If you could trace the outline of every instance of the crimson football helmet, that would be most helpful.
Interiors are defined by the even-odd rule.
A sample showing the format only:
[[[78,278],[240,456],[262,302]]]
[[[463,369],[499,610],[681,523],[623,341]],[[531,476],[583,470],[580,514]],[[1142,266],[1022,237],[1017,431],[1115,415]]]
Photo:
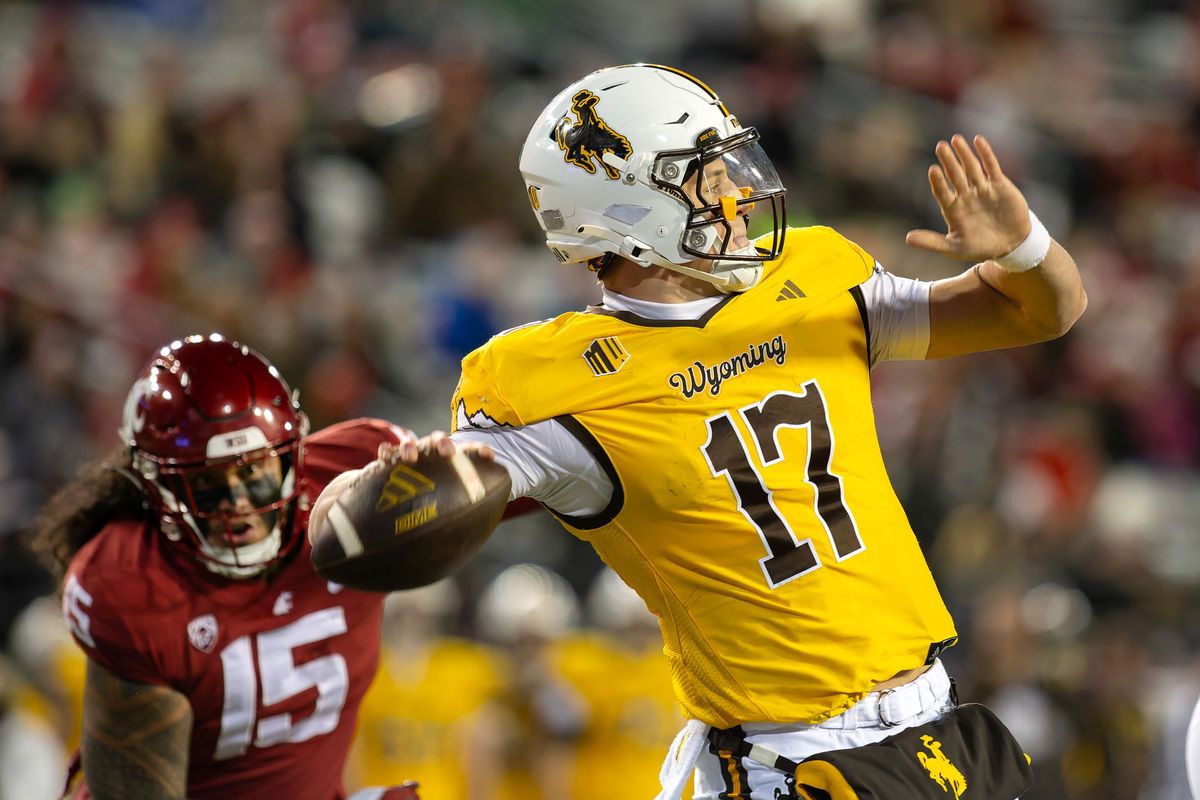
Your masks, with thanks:
[[[180,339],[160,349],[141,373],[126,399],[119,435],[131,450],[133,475],[146,492],[168,538],[193,544],[195,553],[210,570],[228,577],[241,578],[259,574],[275,561],[291,553],[302,538],[296,529],[297,501],[303,489],[303,453],[301,441],[309,425],[292,392],[273,365],[249,347],[214,334]],[[232,514],[228,501],[229,486],[205,478],[229,469],[246,471],[242,486],[249,501]],[[261,517],[270,533],[255,543],[236,545],[236,528],[245,526],[250,517]],[[280,462],[278,476],[263,465],[274,458]],[[225,537],[212,535],[213,528],[224,529]]]

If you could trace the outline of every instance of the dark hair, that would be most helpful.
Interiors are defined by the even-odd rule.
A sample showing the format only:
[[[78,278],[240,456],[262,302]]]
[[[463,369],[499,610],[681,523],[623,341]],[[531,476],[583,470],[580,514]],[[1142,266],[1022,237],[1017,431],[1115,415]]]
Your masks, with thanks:
[[[598,280],[602,282],[615,261],[615,254],[611,252],[607,252],[601,256],[593,258],[587,261],[588,268],[596,274]]]
[[[82,467],[74,480],[57,491],[43,507],[33,525],[30,541],[32,549],[47,569],[60,581],[74,555],[110,522],[121,519],[136,520],[149,518],[149,508],[145,494],[130,471],[131,455],[127,448],[118,448],[103,458]]]

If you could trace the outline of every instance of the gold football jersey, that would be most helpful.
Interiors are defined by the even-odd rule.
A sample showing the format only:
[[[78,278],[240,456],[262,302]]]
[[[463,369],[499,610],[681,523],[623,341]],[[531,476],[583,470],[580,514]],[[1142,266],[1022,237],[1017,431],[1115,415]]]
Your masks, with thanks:
[[[673,694],[670,671],[657,649],[635,650],[617,642],[612,636],[593,633],[574,637],[557,644],[552,658],[556,671],[580,694],[589,709],[587,729],[576,743],[572,769],[572,800],[609,800],[616,797],[653,798],[660,790],[659,775],[664,750],[684,722]]]
[[[518,426],[555,418],[595,455],[616,489],[608,506],[592,516],[559,518],[570,531],[588,541],[659,617],[676,695],[688,715],[722,728],[744,722],[815,722],[844,711],[879,682],[928,661],[955,636],[954,627],[885,470],[875,431],[870,391],[865,308],[857,287],[872,274],[874,259],[828,227],[790,229],[782,257],[767,264],[755,288],[726,298],[698,320],[661,321],[598,307],[501,333],[465,359],[452,410],[455,427]]]
[[[498,659],[481,645],[454,639],[441,639],[426,652],[415,655],[385,648],[378,672],[360,707],[354,753],[355,777],[358,785],[390,785],[406,779],[419,780],[421,795],[448,800],[466,800],[472,796],[470,768],[474,734],[479,714],[502,695],[503,670]]]

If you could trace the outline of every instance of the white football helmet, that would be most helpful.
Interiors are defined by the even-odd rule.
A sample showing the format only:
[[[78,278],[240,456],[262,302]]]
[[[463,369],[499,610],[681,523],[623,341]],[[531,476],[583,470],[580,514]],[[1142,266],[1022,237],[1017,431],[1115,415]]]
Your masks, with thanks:
[[[611,568],[605,567],[593,582],[587,596],[587,612],[592,624],[599,628],[620,632],[639,627],[649,627],[658,630],[658,618],[650,612],[641,597],[618,576]]]
[[[547,245],[561,263],[579,263],[614,254],[644,266],[657,265],[709,282],[725,292],[745,291],[757,282],[764,262],[781,255],[786,227],[784,189],[753,128],[743,128],[708,85],[679,70],[659,65],[638,64],[598,70],[566,88],[545,108],[528,135],[519,164],[534,211],[546,235]],[[754,207],[770,208],[772,232],[757,248],[747,236],[747,217]]]
[[[389,593],[384,601],[384,615],[382,629],[385,641],[400,647],[411,646],[416,642],[427,641],[449,630],[462,605],[462,598],[453,578],[445,578],[432,584],[415,589]]]
[[[504,570],[493,580],[482,594],[479,605],[479,622],[482,633],[500,642],[512,645],[526,638],[550,640],[563,636],[576,626],[579,616],[579,605],[575,593],[565,579],[551,570],[532,564],[518,564]]]

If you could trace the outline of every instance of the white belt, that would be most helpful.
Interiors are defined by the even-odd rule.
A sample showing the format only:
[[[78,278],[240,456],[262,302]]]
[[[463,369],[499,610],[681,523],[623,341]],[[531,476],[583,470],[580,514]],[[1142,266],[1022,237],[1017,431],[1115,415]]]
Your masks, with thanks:
[[[900,725],[935,704],[948,695],[951,685],[950,679],[941,661],[937,660],[930,668],[913,680],[900,686],[876,692],[871,692],[844,713],[816,725],[793,726],[797,728],[853,729],[867,727],[894,727]],[[745,724],[741,727],[747,734],[786,730],[789,726]]]
[[[740,726],[747,735],[770,732],[777,733],[817,728],[842,730],[869,727],[896,727],[930,708],[950,694],[951,680],[939,659],[931,667],[915,679],[898,687],[870,693],[842,714],[815,725],[790,725],[745,723]],[[697,720],[689,720],[673,741],[660,772],[661,790],[654,800],[679,800],[696,762],[707,743],[709,726]],[[754,759],[770,764],[769,755]]]

